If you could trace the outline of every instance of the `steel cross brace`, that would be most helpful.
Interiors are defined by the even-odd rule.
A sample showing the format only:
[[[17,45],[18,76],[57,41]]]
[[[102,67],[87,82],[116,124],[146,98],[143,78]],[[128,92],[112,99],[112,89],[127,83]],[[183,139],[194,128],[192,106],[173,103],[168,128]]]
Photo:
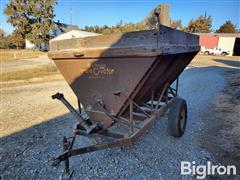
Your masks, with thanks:
[[[53,160],[52,164],[53,166],[57,166],[60,162],[65,160],[73,156],[96,151],[105,149],[110,148],[122,146],[129,146],[131,145],[139,138],[150,128],[154,125],[154,124],[159,118],[161,116],[167,111],[168,107],[168,106],[171,102],[171,100],[170,99],[169,103],[163,106],[154,112],[154,113],[151,117],[140,123],[140,129],[138,129],[129,137],[116,139],[111,142],[106,142],[81,148],[70,150],[65,151],[64,153]]]

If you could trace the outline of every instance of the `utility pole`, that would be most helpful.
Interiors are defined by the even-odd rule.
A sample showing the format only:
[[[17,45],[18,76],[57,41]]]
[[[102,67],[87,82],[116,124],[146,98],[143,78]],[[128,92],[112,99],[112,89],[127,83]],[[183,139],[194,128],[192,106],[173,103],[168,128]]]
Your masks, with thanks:
[[[70,9],[70,23],[72,26],[72,14],[73,16],[72,6]]]

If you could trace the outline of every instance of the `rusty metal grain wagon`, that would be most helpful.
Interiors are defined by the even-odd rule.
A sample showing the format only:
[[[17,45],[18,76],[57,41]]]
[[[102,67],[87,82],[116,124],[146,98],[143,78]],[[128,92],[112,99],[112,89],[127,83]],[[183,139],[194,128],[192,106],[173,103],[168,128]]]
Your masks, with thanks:
[[[167,112],[169,120],[169,130],[171,134],[176,137],[182,136],[186,127],[187,113],[187,105],[184,99],[178,97],[178,78],[181,73],[199,51],[200,50],[198,36],[180,31],[161,25],[160,24],[158,30],[150,30],[109,35],[101,35],[92,37],[64,40],[51,42],[49,56],[55,63],[77,97],[79,104],[79,111],[75,110],[64,97],[63,94],[58,93],[52,96],[62,101],[66,106],[75,116],[79,122],[74,131],[73,139],[69,142],[64,139],[64,153],[53,160],[53,165],[58,165],[61,161],[65,161],[65,171],[69,174],[68,163],[69,157],[81,154],[113,147],[131,145],[158,120]],[[113,141],[109,141],[77,149],[73,149],[74,140],[77,135],[81,135],[89,137],[100,136],[111,136]],[[122,130],[119,132],[111,131],[110,128],[118,124],[128,127],[126,131]],[[88,116],[84,115],[80,102]]]

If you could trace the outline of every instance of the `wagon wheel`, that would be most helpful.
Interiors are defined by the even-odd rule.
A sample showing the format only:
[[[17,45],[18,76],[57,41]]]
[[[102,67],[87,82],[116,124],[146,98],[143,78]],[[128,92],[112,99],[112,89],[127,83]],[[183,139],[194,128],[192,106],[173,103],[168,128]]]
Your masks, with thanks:
[[[174,98],[171,104],[169,109],[168,120],[168,128],[171,135],[175,137],[181,137],[184,133],[186,127],[187,117],[187,105],[185,100],[180,98]]]

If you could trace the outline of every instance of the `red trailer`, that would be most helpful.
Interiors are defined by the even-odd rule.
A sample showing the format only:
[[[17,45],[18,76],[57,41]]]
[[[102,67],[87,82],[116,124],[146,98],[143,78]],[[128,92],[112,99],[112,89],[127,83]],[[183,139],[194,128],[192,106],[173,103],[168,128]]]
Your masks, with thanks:
[[[213,35],[200,35],[200,39],[199,40],[201,47],[204,47],[206,49],[212,49],[217,48],[218,44],[218,42],[219,38],[217,36]]]

